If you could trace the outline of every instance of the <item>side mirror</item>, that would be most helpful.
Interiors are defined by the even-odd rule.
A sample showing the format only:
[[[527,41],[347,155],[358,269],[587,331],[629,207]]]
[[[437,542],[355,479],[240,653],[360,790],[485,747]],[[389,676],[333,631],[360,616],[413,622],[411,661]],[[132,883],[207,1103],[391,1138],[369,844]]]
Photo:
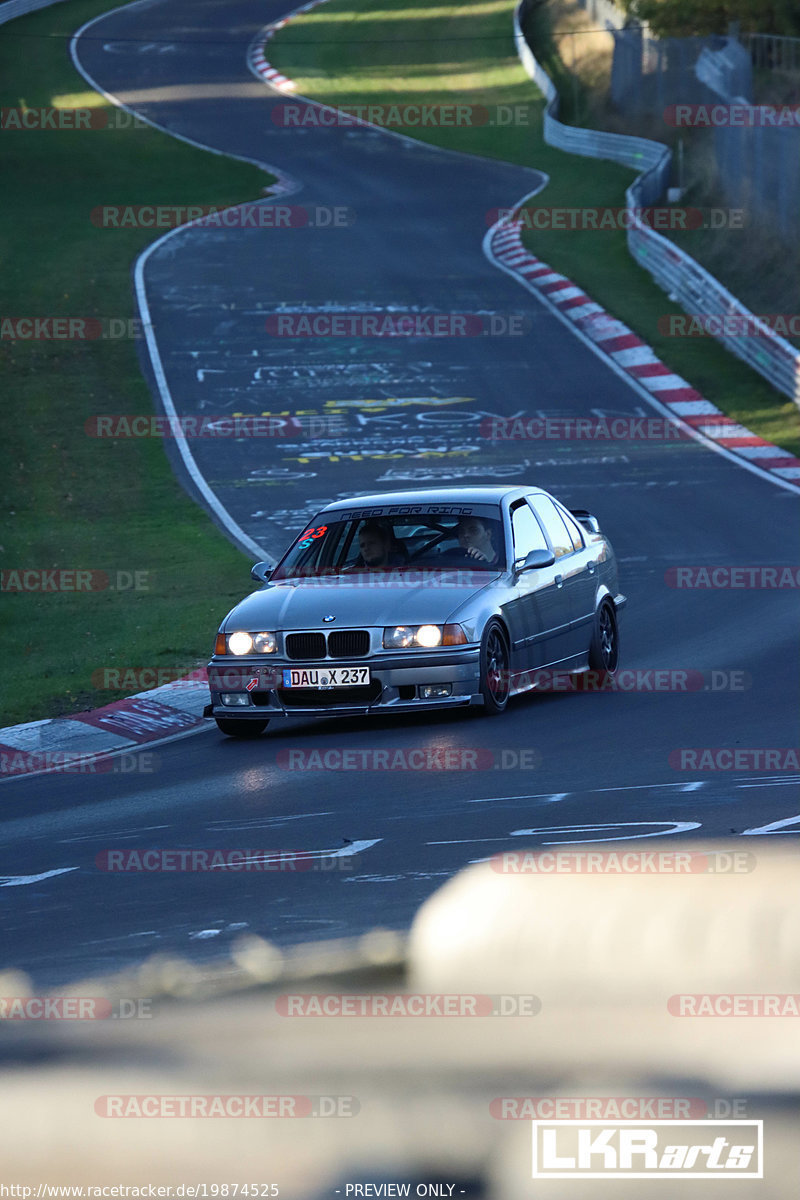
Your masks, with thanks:
[[[517,560],[514,565],[517,573],[534,569],[539,569],[551,566],[555,561],[555,556],[549,549],[537,549],[529,552],[524,560]]]
[[[251,569],[251,578],[262,583],[266,583],[271,575],[273,570],[272,566],[265,562],[257,562]]]

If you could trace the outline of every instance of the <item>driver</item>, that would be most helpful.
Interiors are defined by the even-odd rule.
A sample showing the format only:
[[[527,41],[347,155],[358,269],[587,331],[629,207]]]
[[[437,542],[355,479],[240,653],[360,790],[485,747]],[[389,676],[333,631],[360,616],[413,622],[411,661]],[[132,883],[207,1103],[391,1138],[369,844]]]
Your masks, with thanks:
[[[457,533],[459,545],[469,557],[492,564],[499,563],[499,557],[493,545],[489,525],[479,517],[471,516],[463,518],[458,522]]]
[[[376,522],[364,522],[358,533],[358,540],[360,555],[355,565],[361,565],[373,568],[383,568],[403,565],[406,561],[406,557],[400,544],[396,542],[391,530]]]

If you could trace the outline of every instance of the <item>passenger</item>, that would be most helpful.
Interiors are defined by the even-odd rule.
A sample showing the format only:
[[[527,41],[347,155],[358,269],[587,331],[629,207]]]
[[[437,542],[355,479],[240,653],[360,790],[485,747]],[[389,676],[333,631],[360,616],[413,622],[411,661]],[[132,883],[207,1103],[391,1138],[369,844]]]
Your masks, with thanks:
[[[408,557],[403,545],[395,539],[392,530],[376,522],[365,522],[358,531],[358,541],[360,554],[354,566],[365,566],[371,568],[387,568],[404,565]]]

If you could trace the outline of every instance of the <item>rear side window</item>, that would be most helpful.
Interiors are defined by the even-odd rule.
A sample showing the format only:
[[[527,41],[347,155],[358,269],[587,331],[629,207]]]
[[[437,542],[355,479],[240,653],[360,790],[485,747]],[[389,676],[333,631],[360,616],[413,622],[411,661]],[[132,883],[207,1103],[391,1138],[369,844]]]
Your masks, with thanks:
[[[556,510],[564,522],[571,537],[573,549],[577,551],[583,549],[584,545],[583,537],[577,524],[570,514],[566,512],[562,507],[556,505]]]
[[[557,558],[573,552],[573,541],[572,536],[558,510],[549,498],[539,495],[532,497],[532,502],[545,528]]]

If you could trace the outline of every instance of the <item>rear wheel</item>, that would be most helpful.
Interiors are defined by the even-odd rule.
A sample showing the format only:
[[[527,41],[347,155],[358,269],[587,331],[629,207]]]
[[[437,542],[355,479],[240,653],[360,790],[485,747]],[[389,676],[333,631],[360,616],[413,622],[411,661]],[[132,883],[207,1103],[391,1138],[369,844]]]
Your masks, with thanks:
[[[480,660],[480,690],[484,700],[483,712],[487,715],[498,715],[504,711],[508,702],[510,690],[510,660],[507,637],[499,621],[491,620],[484,631],[481,645]]]
[[[265,719],[233,719],[215,718],[219,730],[227,736],[247,739],[259,736],[267,727],[269,722]]]
[[[612,603],[606,599],[601,605],[595,616],[594,630],[589,652],[589,665],[591,669],[609,675],[615,674],[618,666],[619,658],[619,637],[616,611]]]

